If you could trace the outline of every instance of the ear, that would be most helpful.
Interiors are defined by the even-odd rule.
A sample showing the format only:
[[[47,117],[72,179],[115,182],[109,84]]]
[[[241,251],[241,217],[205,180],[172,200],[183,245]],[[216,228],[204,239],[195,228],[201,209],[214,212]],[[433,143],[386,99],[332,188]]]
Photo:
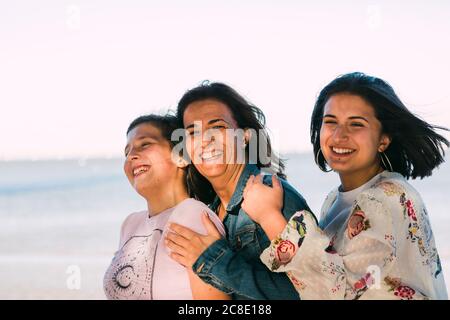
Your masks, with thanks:
[[[187,160],[186,161],[183,157],[179,156],[176,156],[175,163],[178,168],[186,168],[188,165],[189,164]]]
[[[248,129],[245,129],[244,134],[244,144],[247,145],[248,145],[252,136],[250,129],[246,128]]]
[[[380,143],[378,149],[379,152],[384,152],[389,146],[392,140],[391,137],[386,134],[382,134],[380,141]]]

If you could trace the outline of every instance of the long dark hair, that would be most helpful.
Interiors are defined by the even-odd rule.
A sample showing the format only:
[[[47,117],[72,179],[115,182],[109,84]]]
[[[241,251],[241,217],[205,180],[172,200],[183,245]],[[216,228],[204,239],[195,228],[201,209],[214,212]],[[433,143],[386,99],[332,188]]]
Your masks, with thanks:
[[[433,170],[443,162],[445,156],[444,145],[448,147],[449,143],[447,139],[435,132],[435,129],[449,130],[445,128],[429,124],[410,112],[396,94],[393,88],[384,80],[358,72],[343,75],[335,79],[322,89],[316,101],[311,120],[310,134],[318,166],[325,171],[326,163],[323,153],[319,152],[320,146],[320,135],[324,106],[330,97],[336,94],[343,93],[353,94],[362,98],[374,108],[376,118],[382,123],[382,132],[391,138],[391,142],[388,148],[384,152],[389,159],[394,171],[400,173],[406,178],[423,178],[431,175]],[[391,168],[387,168],[382,164],[383,168],[388,170]]]
[[[257,151],[256,165],[260,168],[266,168],[275,173],[282,178],[286,178],[284,173],[285,167],[284,161],[273,151],[268,133],[265,126],[266,121],[262,110],[248,101],[234,89],[227,85],[222,83],[204,81],[201,85],[189,90],[183,95],[178,104],[177,111],[177,116],[180,127],[184,127],[183,118],[185,112],[187,108],[191,103],[208,99],[212,99],[220,102],[226,105],[230,110],[239,128],[246,129],[254,129],[258,134],[252,137],[257,146]],[[190,190],[195,190],[198,199],[206,203],[210,203],[216,195],[212,188],[211,184],[200,174],[193,164],[189,164],[187,179]],[[270,162],[265,159],[261,159],[260,148],[262,145],[265,149],[262,156],[270,157]],[[247,156],[249,151],[249,147],[247,144],[246,149]]]

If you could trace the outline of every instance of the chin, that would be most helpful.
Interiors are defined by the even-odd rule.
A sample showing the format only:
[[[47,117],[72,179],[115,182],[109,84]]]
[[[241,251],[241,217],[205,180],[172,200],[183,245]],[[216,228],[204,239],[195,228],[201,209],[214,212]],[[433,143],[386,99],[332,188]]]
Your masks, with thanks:
[[[352,168],[348,165],[347,165],[340,163],[335,163],[331,165],[329,163],[329,166],[334,172],[339,173],[348,173],[352,172]]]
[[[145,196],[143,195],[149,192],[150,187],[144,183],[134,182],[134,184],[132,184],[133,188],[137,191],[136,192],[142,196]]]
[[[210,164],[204,165],[204,164],[198,167],[199,172],[205,177],[208,178],[213,178],[222,175],[226,170],[227,165],[221,164]]]

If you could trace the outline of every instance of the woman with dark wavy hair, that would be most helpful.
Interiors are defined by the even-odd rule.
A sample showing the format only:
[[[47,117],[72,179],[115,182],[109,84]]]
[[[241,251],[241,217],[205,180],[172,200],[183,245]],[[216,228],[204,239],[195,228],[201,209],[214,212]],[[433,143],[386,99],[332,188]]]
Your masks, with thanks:
[[[250,176],[258,174],[263,170],[279,177],[284,190],[282,216],[288,219],[297,211],[309,209],[306,202],[298,192],[283,179],[284,164],[273,152],[265,127],[265,119],[261,110],[247,101],[231,87],[221,83],[205,83],[186,92],[179,102],[177,112],[180,123],[186,130],[186,148],[189,158],[193,163],[189,169],[188,182],[191,191],[201,200],[207,203],[223,222],[227,232],[224,239],[217,233],[203,236],[179,225],[174,225],[170,228],[175,232],[167,235],[168,246],[172,251],[172,257],[181,264],[192,269],[201,279],[228,294],[234,299],[299,299],[298,295],[286,275],[270,272],[259,259],[262,249],[268,246],[270,242],[263,230],[265,224],[271,224],[270,219],[258,224],[251,220],[241,206],[245,184]],[[271,184],[274,178],[267,174],[264,183]],[[210,224],[207,229],[214,227]]]
[[[320,224],[308,211],[299,211],[287,222],[280,211],[283,192],[278,183],[269,188],[260,183],[260,179],[251,177],[246,187],[243,208],[255,222],[269,220],[278,222],[267,226],[265,230],[272,242],[260,257],[268,268],[275,272],[286,272],[303,299],[448,299],[439,257],[425,206],[418,192],[408,183],[406,179],[430,176],[433,170],[444,161],[444,147],[449,145],[448,141],[434,130],[443,128],[430,125],[410,112],[400,100],[391,86],[381,79],[360,73],[350,73],[335,79],[322,90],[316,102],[311,121],[311,138],[316,162],[322,171],[329,171],[328,167],[340,176],[341,185],[327,196],[321,212]]]

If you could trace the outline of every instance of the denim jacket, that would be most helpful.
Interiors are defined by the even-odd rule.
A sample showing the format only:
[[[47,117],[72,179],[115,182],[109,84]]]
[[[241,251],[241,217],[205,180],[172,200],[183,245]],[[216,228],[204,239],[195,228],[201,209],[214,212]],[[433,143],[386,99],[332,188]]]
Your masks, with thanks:
[[[260,261],[261,252],[270,245],[270,241],[261,227],[257,223],[253,222],[241,207],[243,199],[243,191],[250,176],[260,174],[260,170],[255,164],[247,164],[240,177],[236,188],[226,209],[227,213],[223,222],[226,230],[226,237],[216,241],[204,251],[194,264],[192,268],[195,273],[206,282],[228,294],[234,299],[267,299],[271,300],[280,299],[299,299],[299,296],[285,273],[273,273]],[[282,212],[287,221],[295,212],[303,210],[310,210],[304,198],[285,180],[280,179],[284,190],[284,204]],[[210,208],[215,211],[221,202],[217,196]],[[264,184],[271,185],[271,175],[266,175],[263,180]]]

